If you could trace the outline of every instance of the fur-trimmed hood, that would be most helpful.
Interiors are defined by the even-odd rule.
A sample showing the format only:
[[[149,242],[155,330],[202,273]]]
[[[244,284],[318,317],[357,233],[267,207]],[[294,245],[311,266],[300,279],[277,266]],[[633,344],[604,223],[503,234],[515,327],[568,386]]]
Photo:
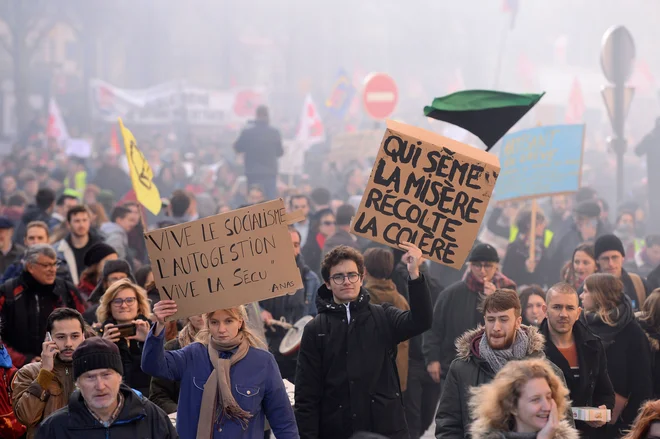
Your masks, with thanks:
[[[536,434],[528,434],[505,431],[497,430],[492,430],[491,431],[489,421],[482,419],[474,421],[470,429],[472,437],[474,439],[523,439],[536,438]],[[552,439],[579,439],[579,432],[565,420],[561,420]]]
[[[485,329],[483,326],[479,325],[476,329],[468,330],[463,335],[456,339],[455,343],[457,354],[457,358],[465,361],[469,359],[470,355],[478,356],[478,340],[484,335]],[[543,354],[545,343],[545,337],[540,333],[538,328],[534,326],[521,325],[521,329],[527,332],[530,342],[528,346],[527,356]]]

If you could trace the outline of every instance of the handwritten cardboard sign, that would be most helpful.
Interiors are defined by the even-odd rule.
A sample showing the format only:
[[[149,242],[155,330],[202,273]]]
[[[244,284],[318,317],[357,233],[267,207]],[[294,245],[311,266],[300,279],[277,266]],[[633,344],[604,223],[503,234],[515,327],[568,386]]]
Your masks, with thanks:
[[[299,270],[296,265],[293,246],[287,226],[291,216],[286,214],[283,199],[271,201],[198,220],[152,231],[144,234],[155,280],[161,299],[171,299],[177,301],[178,311],[171,319],[177,319],[231,307],[294,292],[303,286]]]
[[[463,265],[476,237],[495,185],[500,169],[498,157],[484,151],[425,130],[394,121],[389,121],[365,192],[351,227],[354,234],[396,248],[400,242],[412,242],[420,248],[425,257],[439,263],[457,268]]]

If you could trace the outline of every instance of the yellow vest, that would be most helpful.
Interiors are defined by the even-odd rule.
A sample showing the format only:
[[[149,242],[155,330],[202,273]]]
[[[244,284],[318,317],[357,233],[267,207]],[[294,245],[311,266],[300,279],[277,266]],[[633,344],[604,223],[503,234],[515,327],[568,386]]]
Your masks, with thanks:
[[[547,229],[544,232],[544,247],[547,248],[551,245],[554,235],[554,234],[551,230]],[[514,242],[518,236],[519,230],[517,226],[514,225],[510,227],[509,243]]]

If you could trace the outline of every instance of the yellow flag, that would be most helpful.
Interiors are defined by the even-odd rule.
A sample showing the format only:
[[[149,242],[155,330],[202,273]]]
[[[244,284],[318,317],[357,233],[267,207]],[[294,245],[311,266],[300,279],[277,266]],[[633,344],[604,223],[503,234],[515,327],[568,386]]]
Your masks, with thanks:
[[[124,142],[125,149],[133,188],[136,194],[137,200],[146,208],[155,215],[161,211],[162,203],[158,189],[153,181],[154,176],[151,168],[143,154],[137,147],[137,143],[133,135],[123,124],[121,118],[119,118],[119,123]]]

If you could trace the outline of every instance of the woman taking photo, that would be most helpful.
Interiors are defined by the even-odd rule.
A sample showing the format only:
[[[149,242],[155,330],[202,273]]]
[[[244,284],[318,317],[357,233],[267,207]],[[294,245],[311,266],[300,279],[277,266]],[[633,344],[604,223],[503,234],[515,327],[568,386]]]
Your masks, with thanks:
[[[149,319],[151,315],[149,303],[145,291],[127,279],[122,279],[110,285],[101,298],[99,306],[96,311],[98,322],[102,322],[102,326],[99,332],[103,337],[117,344],[122,358],[124,374],[124,383],[142,393],[145,397],[149,397],[150,376],[144,373],[140,366],[143,347],[151,323]],[[131,333],[135,335],[126,335]]]
[[[594,248],[593,244],[585,243],[581,244],[574,250],[571,261],[567,263],[562,272],[562,276],[563,280],[571,285],[577,290],[581,287],[585,279],[592,274],[596,273],[597,267]]]
[[[165,351],[163,344],[165,319],[175,314],[177,310],[176,302],[164,299],[154,306],[155,324],[146,341],[142,359],[142,367],[145,372],[153,376],[181,382],[180,399],[187,402],[177,410],[177,430],[182,438],[235,439],[262,439],[264,435],[264,425],[267,418],[273,432],[278,439],[298,439],[299,436],[292,408],[276,363],[273,356],[265,350],[265,345],[254,336],[246,324],[246,314],[243,306],[208,313],[204,317],[204,327],[197,335],[196,342],[176,351]]]
[[[542,359],[533,359],[520,361],[510,361],[501,369],[490,383],[473,388],[470,403],[471,416],[475,421],[471,424],[470,431],[473,439],[502,439],[506,438],[527,439],[578,439],[580,433],[565,420],[568,407],[568,390],[557,376],[548,362]]]
[[[660,399],[660,289],[655,289],[645,301],[642,307],[642,311],[638,314],[638,321],[641,327],[646,334],[651,348],[653,369],[653,399]]]
[[[615,404],[612,414],[611,437],[618,437],[621,430],[627,429],[633,421],[641,404],[652,396],[652,372],[650,348],[645,334],[635,319],[630,300],[625,294],[622,282],[611,274],[597,273],[586,278],[583,291],[580,297],[584,309],[580,319],[592,333],[600,337],[606,352],[608,372],[615,392]]]

